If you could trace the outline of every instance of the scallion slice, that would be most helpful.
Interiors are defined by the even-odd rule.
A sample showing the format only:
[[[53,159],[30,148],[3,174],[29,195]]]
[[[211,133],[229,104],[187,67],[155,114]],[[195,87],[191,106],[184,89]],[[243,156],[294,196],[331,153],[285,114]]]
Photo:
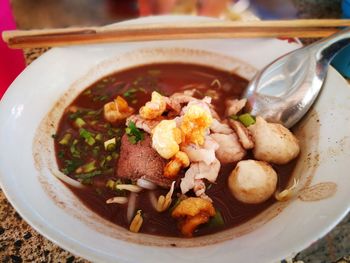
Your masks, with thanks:
[[[233,120],[238,120],[238,116],[234,114],[228,117]]]
[[[73,157],[80,158],[80,153],[76,146],[78,142],[78,140],[76,139],[74,139],[73,142],[70,147],[70,152],[72,153]]]
[[[95,176],[100,175],[102,172],[98,170],[92,172],[86,173],[75,175],[76,178],[80,179],[84,179],[91,178]]]
[[[99,146],[95,146],[92,151],[92,153],[94,157],[98,157],[98,156],[100,152],[100,147]]]
[[[74,122],[77,127],[79,128],[83,127],[86,123],[83,119],[78,117],[79,118],[76,118]]]
[[[96,140],[101,141],[102,141],[103,137],[103,135],[99,133],[99,135],[98,133],[95,137]]]
[[[63,137],[59,142],[59,144],[63,145],[67,145],[70,141],[72,137],[73,136],[69,133],[66,133]]]
[[[116,144],[115,143],[111,143],[107,145],[107,151],[112,152],[116,150]]]
[[[133,144],[135,144],[139,141],[143,140],[144,138],[144,133],[136,127],[135,123],[131,121],[130,121],[127,128],[125,128],[125,131],[128,137],[129,142]]]
[[[95,140],[93,137],[93,134],[88,131],[85,129],[81,128],[80,131],[80,136],[85,139],[85,142],[89,145],[91,146],[94,145],[96,141]]]
[[[115,188],[115,184],[116,185],[115,181],[114,181],[110,179],[109,179],[106,184],[106,187],[112,190],[116,189]]]
[[[104,147],[106,151],[114,151],[116,148],[116,138],[114,138],[116,137],[112,138],[104,142]]]
[[[217,227],[221,226],[225,224],[222,216],[220,212],[221,211],[216,210],[215,216],[211,218],[209,222],[208,223],[209,226],[212,227]]]
[[[238,118],[241,123],[245,126],[247,127],[251,125],[255,124],[255,120],[254,116],[250,115],[252,114],[246,113],[245,114],[239,115]]]
[[[78,169],[81,168],[81,173],[89,173],[95,170],[97,169],[95,168],[97,168],[95,164],[97,162],[94,160],[90,162],[78,168]]]

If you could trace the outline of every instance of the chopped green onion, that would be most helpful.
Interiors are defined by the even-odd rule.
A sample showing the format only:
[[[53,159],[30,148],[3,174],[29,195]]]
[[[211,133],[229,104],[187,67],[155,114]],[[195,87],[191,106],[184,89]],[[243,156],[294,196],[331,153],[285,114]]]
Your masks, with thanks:
[[[96,161],[94,161],[96,160],[92,161],[78,168],[78,169],[82,171],[79,173],[89,173],[95,170],[96,170],[96,164],[95,166]]]
[[[58,153],[58,157],[59,159],[63,159],[65,154],[64,151],[60,150]]]
[[[97,111],[91,110],[92,111],[88,111],[87,114],[88,115],[93,116],[97,114]]]
[[[86,173],[91,172],[95,170],[96,170],[96,164],[95,166],[96,161],[95,160],[91,162],[84,165],[83,168],[83,172]]]
[[[112,127],[113,128],[109,128],[107,132],[107,133],[110,137],[114,137],[115,136],[121,132],[121,129],[120,128],[116,128]]]
[[[95,116],[100,114],[103,110],[103,108],[96,110],[91,110],[87,112],[87,115],[91,116]]]
[[[136,88],[132,88],[123,93],[123,95],[125,98],[134,97],[135,93],[139,90]]]
[[[82,115],[82,111],[81,110],[77,110],[77,111],[69,115],[69,119],[73,120],[77,118]]]
[[[120,156],[119,155],[117,152],[113,152],[112,155],[113,158],[116,159]]]
[[[216,210],[215,216],[211,218],[209,222],[208,223],[209,226],[212,227],[217,227],[221,226],[225,224],[222,216],[220,212],[221,211]]]
[[[76,118],[75,122],[74,120],[75,125],[79,128],[83,127],[86,123],[82,118],[78,117],[79,118]]]
[[[73,136],[69,133],[66,133],[63,137],[59,142],[59,144],[63,145],[67,145],[71,139],[72,137]]]
[[[110,152],[112,152],[116,150],[116,144],[115,143],[111,143],[107,145],[107,149],[106,150]]]
[[[88,131],[85,129],[81,128],[79,132],[80,132],[80,136],[85,139],[85,142],[89,145],[91,146],[95,144],[96,141],[95,140],[93,137],[93,134]]]
[[[99,98],[100,101],[104,101],[108,99],[109,97],[106,95],[104,95]]]
[[[238,120],[238,116],[234,114],[228,117],[233,120]]]
[[[106,163],[106,159],[104,157],[100,162],[100,167],[104,167],[105,163]]]
[[[112,160],[112,156],[110,155],[109,154],[106,158],[106,161],[111,161]]]
[[[110,139],[104,142],[104,147],[106,151],[114,151],[116,147],[116,138],[111,138],[113,139]],[[114,146],[109,146],[109,145],[113,145]]]
[[[246,114],[239,115],[238,118],[241,123],[245,126],[247,127],[254,124],[255,122],[255,118],[251,115],[248,113],[244,113]]]
[[[84,185],[91,185],[92,183],[92,178],[85,178],[81,179],[78,179],[78,181],[79,181]]]
[[[120,133],[121,132],[121,128],[117,128],[113,127],[111,129],[116,133]]]
[[[89,124],[90,126],[94,126],[99,122],[96,120],[92,120],[94,121],[90,121]]]
[[[134,86],[135,85],[139,83],[144,80],[144,77],[142,76],[140,76],[136,78],[133,82]]]
[[[125,131],[128,137],[129,142],[133,144],[135,144],[139,141],[143,140],[144,138],[144,133],[136,127],[135,123],[131,121],[130,121],[127,128],[126,127]]]
[[[100,96],[95,96],[93,99],[93,101],[104,101],[108,99],[109,97],[106,95],[98,95]]]
[[[141,87],[140,86],[139,91],[141,91],[146,94],[147,92],[145,88]]]
[[[64,161],[66,166],[64,167],[66,168],[62,169],[62,172],[68,175],[69,174],[75,171],[81,164],[81,160],[77,159],[68,160],[70,159]]]
[[[106,187],[112,190],[116,189],[115,188],[115,184],[116,185],[115,181],[114,181],[110,179],[109,179],[106,184]]]
[[[91,138],[86,139],[86,143],[90,145],[91,146],[93,146],[95,143],[96,142],[94,138],[93,137],[89,137]]]
[[[119,179],[115,181],[111,179],[109,179],[106,184],[107,185],[105,186],[111,190],[117,191],[116,192],[118,196],[125,196],[126,194],[126,190],[121,190],[117,188],[117,185],[123,184],[123,182]]]
[[[79,179],[91,178],[95,176],[100,175],[102,172],[98,170],[95,171],[87,173],[84,173],[80,174],[74,176]]]
[[[99,135],[98,133],[95,137],[96,140],[101,141],[102,141],[103,137],[103,135],[99,133]]]
[[[112,129],[109,129],[107,132],[108,136],[114,136],[114,133]]]
[[[87,91],[86,89],[83,93],[83,95],[87,95],[91,94],[91,90],[89,88]]]
[[[72,145],[71,143],[70,151],[74,157],[79,158],[80,158],[80,153],[78,149],[77,150],[76,146],[78,142],[78,140],[76,139],[74,139]]]
[[[161,72],[162,71],[155,69],[151,69],[153,70],[148,70],[148,74],[152,76],[158,76]]]
[[[95,146],[92,151],[92,153],[94,157],[98,157],[100,151],[100,147],[99,146]]]
[[[92,182],[92,178],[96,176],[101,175],[102,172],[97,170],[89,173],[79,174],[74,176],[82,183],[85,184],[91,184]]]

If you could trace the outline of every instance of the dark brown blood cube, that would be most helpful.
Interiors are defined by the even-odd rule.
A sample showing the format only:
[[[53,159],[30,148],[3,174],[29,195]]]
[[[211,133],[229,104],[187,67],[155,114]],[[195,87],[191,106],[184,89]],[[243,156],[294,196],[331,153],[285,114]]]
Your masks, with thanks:
[[[121,178],[136,180],[140,178],[147,180],[156,184],[162,187],[169,188],[172,181],[164,176],[163,173],[164,168],[168,160],[163,159],[151,146],[151,136],[145,133],[144,140],[140,141],[135,144],[130,143],[126,134],[123,136],[121,142],[120,156],[117,165],[117,176]]]

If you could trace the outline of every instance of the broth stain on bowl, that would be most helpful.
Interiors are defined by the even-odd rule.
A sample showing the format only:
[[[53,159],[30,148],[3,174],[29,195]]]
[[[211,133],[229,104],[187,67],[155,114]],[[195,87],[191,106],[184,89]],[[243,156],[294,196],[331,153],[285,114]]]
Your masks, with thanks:
[[[311,186],[307,187],[303,189],[299,192],[298,197],[301,201],[308,201],[306,202],[318,201],[332,197],[336,192],[337,190],[337,184],[336,184],[332,182],[322,182]]]
[[[321,124],[319,118],[318,114],[315,110],[311,108],[306,116],[292,129],[297,138],[299,139],[301,152],[299,156],[299,160],[297,166],[294,171],[294,179],[299,180],[297,192],[302,190],[310,185],[313,179],[320,164],[320,154],[318,149],[319,139],[319,132]]]

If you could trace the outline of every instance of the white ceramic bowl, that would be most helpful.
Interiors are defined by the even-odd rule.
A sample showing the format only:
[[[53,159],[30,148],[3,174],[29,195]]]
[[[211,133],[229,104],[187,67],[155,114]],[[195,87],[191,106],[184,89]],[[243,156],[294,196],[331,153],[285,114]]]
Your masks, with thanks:
[[[10,87],[0,103],[0,178],[1,186],[11,203],[26,221],[42,234],[62,247],[85,258],[100,262],[156,262],[161,260],[165,262],[272,262],[298,252],[328,232],[349,211],[350,177],[346,174],[350,155],[350,89],[345,80],[331,67],[321,95],[309,113],[295,130],[301,142],[302,154],[293,175],[300,180],[298,197],[289,202],[277,204],[247,223],[234,229],[209,236],[190,239],[166,238],[141,234],[134,234],[108,222],[86,208],[55,176],[58,172],[55,164],[51,134],[55,133],[56,125],[63,110],[79,92],[98,79],[110,73],[133,66],[157,62],[176,62],[202,64],[226,70],[231,70],[250,79],[255,71],[279,56],[296,48],[300,44],[273,39],[259,39],[235,40],[200,40],[129,43],[83,46],[51,49],[25,69]],[[127,22],[134,23],[205,19],[192,17],[178,16],[140,19]]]

